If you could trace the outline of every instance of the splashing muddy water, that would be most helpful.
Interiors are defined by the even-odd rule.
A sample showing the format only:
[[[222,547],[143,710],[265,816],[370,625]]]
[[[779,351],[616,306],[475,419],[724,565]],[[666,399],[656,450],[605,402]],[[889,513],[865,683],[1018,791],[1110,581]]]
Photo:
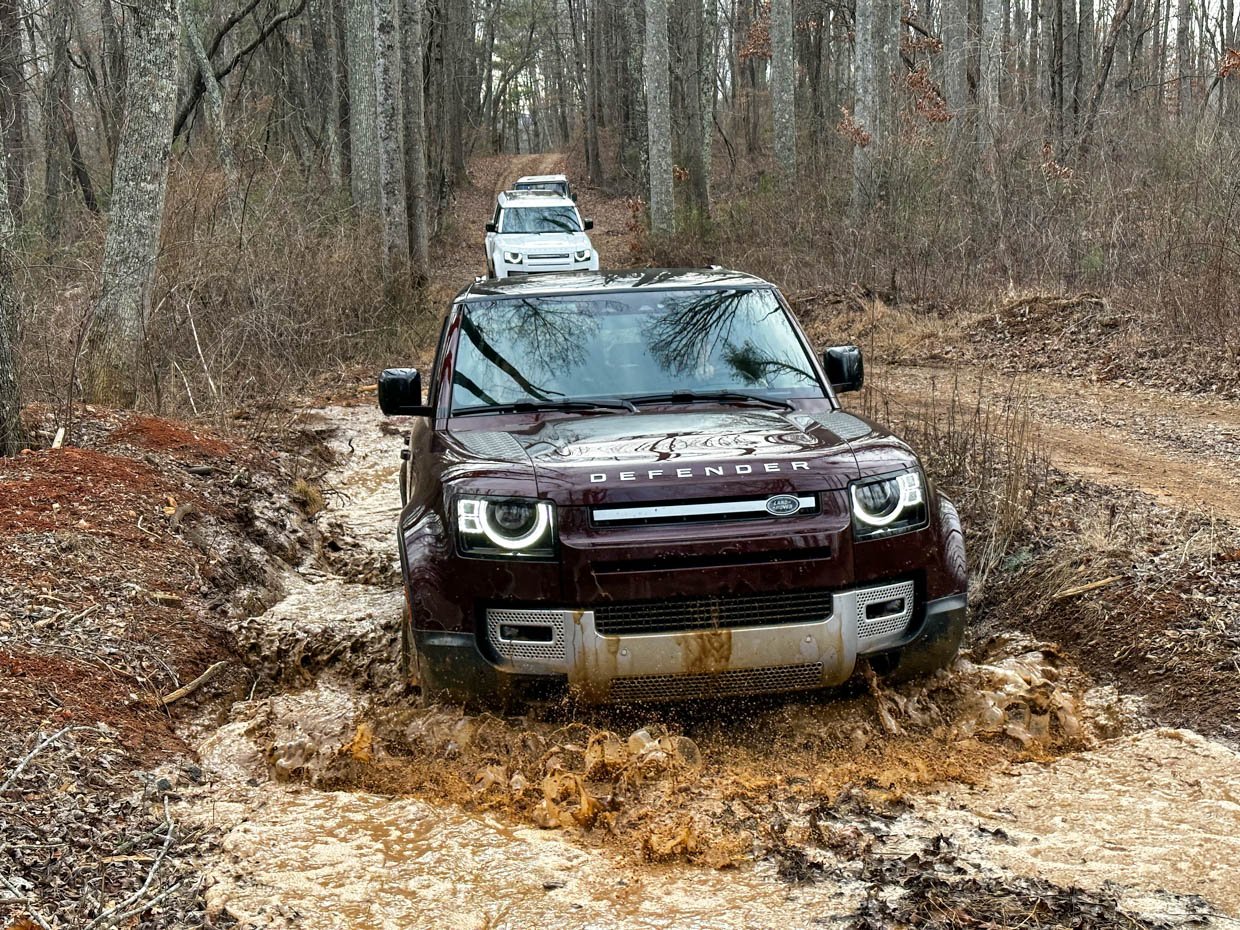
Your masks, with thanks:
[[[1058,895],[1076,907],[1072,885],[1097,896],[1098,925],[1199,925],[1203,914],[1240,917],[1240,755],[1186,730],[1135,732],[1122,698],[1091,685],[1051,648],[1013,640],[922,685],[659,712],[545,709],[523,718],[471,717],[456,707],[419,709],[399,693],[394,662],[401,596],[392,578],[400,437],[383,431],[370,409],[334,407],[316,416],[340,457],[324,522],[341,545],[287,578],[286,599],[239,630],[270,690],[234,706],[229,719],[197,743],[209,785],[186,791],[180,815],[216,832],[222,843],[205,867],[210,907],[248,927],[357,928],[564,926],[602,928],[861,927],[859,916],[902,906],[918,894],[911,869],[951,878],[963,908],[993,907],[985,888],[1036,911]]]

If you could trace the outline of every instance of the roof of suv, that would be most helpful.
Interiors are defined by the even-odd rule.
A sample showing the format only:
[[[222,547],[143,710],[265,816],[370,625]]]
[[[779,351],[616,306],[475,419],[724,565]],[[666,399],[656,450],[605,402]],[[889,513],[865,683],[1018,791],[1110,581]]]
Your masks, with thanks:
[[[517,179],[517,184],[528,183],[540,183],[544,182],[569,183],[565,174],[550,174],[548,175],[539,175],[523,176]]]
[[[575,203],[569,198],[553,191],[541,189],[518,191],[513,190],[501,192],[498,196],[498,201],[501,208],[514,207],[564,206],[575,207]]]
[[[641,269],[617,271],[589,271],[548,273],[495,279],[480,279],[464,288],[457,296],[457,301],[480,298],[549,296],[579,293],[604,292],[619,292],[641,288],[680,289],[734,287],[771,287],[770,282],[745,273],[716,267],[691,269]]]

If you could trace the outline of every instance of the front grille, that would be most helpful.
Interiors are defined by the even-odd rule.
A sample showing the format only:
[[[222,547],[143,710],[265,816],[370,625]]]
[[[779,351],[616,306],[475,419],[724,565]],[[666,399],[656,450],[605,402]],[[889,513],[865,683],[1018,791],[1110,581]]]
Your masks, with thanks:
[[[668,632],[819,622],[831,617],[833,600],[831,591],[814,590],[787,593],[747,595],[605,604],[594,608],[596,630],[603,635],[617,635]]]
[[[614,702],[644,702],[697,699],[722,696],[736,696],[811,689],[821,686],[823,667],[821,663],[803,665],[727,670],[712,674],[667,675],[618,678],[611,682],[609,697]]]
[[[541,254],[532,254],[527,256],[527,260],[532,263],[547,262],[555,262],[567,260],[570,257],[568,253],[545,253]]]

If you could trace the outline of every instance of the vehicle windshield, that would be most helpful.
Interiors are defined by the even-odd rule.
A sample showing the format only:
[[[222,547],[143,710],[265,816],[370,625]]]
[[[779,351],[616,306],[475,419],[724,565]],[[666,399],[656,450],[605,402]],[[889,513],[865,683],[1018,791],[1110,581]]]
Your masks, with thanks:
[[[677,392],[707,393],[740,392],[770,399],[825,396],[807,353],[788,316],[771,289],[698,289],[497,299],[470,302],[463,307],[450,397],[453,414],[469,408],[607,398],[633,398]]]
[[[527,182],[519,183],[515,189],[520,190],[546,190],[566,196],[568,195],[568,187],[566,182],[550,181],[546,182]]]
[[[500,231],[504,233],[519,233],[528,234],[577,232],[581,231],[581,224],[575,209],[567,206],[561,207],[533,207],[505,208],[502,213]]]

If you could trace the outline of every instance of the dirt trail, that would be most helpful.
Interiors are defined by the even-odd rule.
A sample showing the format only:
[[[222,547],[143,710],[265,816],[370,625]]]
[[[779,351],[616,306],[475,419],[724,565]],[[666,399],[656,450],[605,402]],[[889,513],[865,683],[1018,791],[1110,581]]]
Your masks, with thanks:
[[[452,710],[416,712],[400,694],[392,660],[401,597],[392,570],[399,437],[385,431],[373,407],[327,409],[315,415],[342,462],[329,477],[328,546],[287,582],[288,599],[248,624],[242,636],[276,685],[190,735],[210,777],[207,787],[187,789],[177,815],[223,837],[206,868],[210,909],[247,927],[358,930],[362,928],[758,928],[918,926],[950,905],[981,925],[1079,926],[1079,914],[1094,914],[1087,926],[1233,926],[1240,914],[1240,754],[1188,731],[1134,731],[1115,692],[1086,691],[1073,669],[1045,663],[1036,648],[1012,642],[985,667],[964,665],[928,689],[823,700],[804,698],[745,709],[715,725],[664,715],[602,722],[614,729],[688,732],[700,747],[700,763],[646,774],[624,791],[593,781],[609,811],[593,826],[553,790],[583,746],[544,753],[545,741],[584,724],[561,717],[481,721]],[[1240,444],[1240,407],[1116,388],[1030,379],[1042,395],[1034,400],[1056,463],[1093,480],[1140,488],[1172,502],[1238,517],[1226,456]],[[461,223],[438,241],[436,294],[446,296],[481,265],[480,228],[499,185],[521,174],[562,171],[562,155],[480,160],[458,204]],[[642,862],[630,841],[646,817],[653,831],[695,817],[701,836],[679,845],[663,834],[672,864]],[[605,264],[625,265],[624,202],[583,191],[583,211],[609,217],[600,230]],[[946,372],[904,367],[876,373],[892,404],[923,403]],[[685,861],[711,861],[710,839],[748,839],[729,846],[723,872]],[[540,811],[559,813],[540,831],[529,807],[537,797]],[[987,390],[1006,391],[1003,379],[987,377]],[[654,761],[659,749],[625,763]]]
[[[1003,396],[1019,386],[1018,394],[1027,397],[1053,465],[1090,481],[1144,492],[1170,506],[1193,510],[1240,523],[1240,403],[1198,396],[1034,374],[1023,374],[1016,379],[977,368],[962,367],[954,370],[902,365],[875,367],[874,388],[882,401],[909,406],[924,405],[951,392],[954,378],[966,393],[981,385],[989,396]]]
[[[377,927],[522,928],[550,922],[567,927],[849,927],[876,900],[898,900],[909,877],[892,875],[884,862],[916,860],[987,887],[1014,889],[1025,875],[1046,895],[1069,885],[1113,895],[1123,913],[1183,926],[1207,912],[1240,917],[1240,755],[1191,733],[1155,731],[1088,742],[1094,748],[1046,763],[1012,765],[1013,753],[979,741],[979,728],[998,714],[999,726],[1027,741],[1047,724],[1029,709],[1048,700],[1082,715],[1079,725],[1105,734],[1087,707],[1100,699],[1070,692],[1070,670],[1031,672],[1025,659],[983,673],[993,690],[953,710],[916,691],[892,697],[887,709],[924,753],[974,761],[966,781],[937,788],[923,756],[867,752],[857,734],[883,732],[864,698],[792,701],[752,715],[719,739],[698,724],[701,764],[663,787],[656,778],[644,803],[681,811],[686,795],[717,826],[737,819],[756,838],[780,831],[779,849],[748,862],[754,846],[739,847],[740,867],[721,872],[698,866],[644,864],[606,830],[536,830],[511,807],[491,801],[475,814],[461,808],[478,804],[497,757],[515,757],[502,743],[470,744],[478,722],[449,713],[399,710],[408,699],[389,700],[399,595],[395,583],[356,584],[356,569],[392,556],[388,535],[398,507],[392,468],[401,446],[372,408],[329,409],[316,416],[345,461],[330,477],[329,524],[358,551],[337,569],[320,561],[290,579],[288,599],[253,621],[269,658],[280,656],[314,685],[236,704],[227,723],[196,741],[210,787],[190,790],[177,815],[223,835],[222,850],[207,864],[209,905],[248,926],[343,930]],[[442,730],[410,771],[412,793],[318,790],[310,784],[367,784],[408,765],[382,723],[385,705],[395,709],[405,733]],[[841,781],[899,786],[891,813],[813,799]],[[542,730],[520,719],[495,724],[512,746],[571,723],[554,715]],[[422,774],[426,767],[480,776],[461,796]],[[916,718],[955,714],[913,738]],[[982,671],[959,668],[971,694]],[[932,865],[945,847],[953,850],[949,863]],[[656,733],[662,717],[645,721]]]

